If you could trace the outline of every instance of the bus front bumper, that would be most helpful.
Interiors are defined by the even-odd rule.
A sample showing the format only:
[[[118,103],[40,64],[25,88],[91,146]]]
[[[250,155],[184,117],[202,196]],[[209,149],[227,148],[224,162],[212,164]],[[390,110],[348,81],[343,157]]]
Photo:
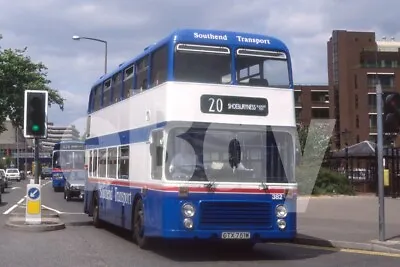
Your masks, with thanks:
[[[224,230],[173,230],[169,231],[163,231],[163,237],[169,239],[194,239],[209,240],[232,241],[248,241],[256,243],[267,242],[290,242],[295,239],[297,232],[296,230],[242,230],[238,231]]]

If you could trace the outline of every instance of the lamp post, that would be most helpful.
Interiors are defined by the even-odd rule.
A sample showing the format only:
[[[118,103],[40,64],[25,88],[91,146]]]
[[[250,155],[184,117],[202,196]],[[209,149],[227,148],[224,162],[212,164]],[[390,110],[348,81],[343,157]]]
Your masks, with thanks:
[[[106,75],[107,71],[107,64],[108,50],[107,41],[95,38],[88,37],[84,37],[75,35],[71,38],[74,40],[76,40],[78,41],[82,39],[84,39],[94,41],[100,42],[105,44],[105,64],[104,68],[105,68],[104,72]]]

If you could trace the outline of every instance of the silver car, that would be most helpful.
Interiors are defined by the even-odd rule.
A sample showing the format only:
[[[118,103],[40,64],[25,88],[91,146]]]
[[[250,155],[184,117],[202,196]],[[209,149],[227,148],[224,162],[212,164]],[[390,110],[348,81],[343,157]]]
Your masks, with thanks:
[[[6,177],[8,181],[13,180],[15,180],[19,182],[21,179],[19,170],[16,168],[10,168],[6,169]]]

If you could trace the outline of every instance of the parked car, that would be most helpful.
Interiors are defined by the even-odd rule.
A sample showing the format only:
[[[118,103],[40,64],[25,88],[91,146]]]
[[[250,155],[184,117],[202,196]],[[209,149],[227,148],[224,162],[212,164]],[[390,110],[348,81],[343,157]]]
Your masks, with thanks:
[[[16,168],[10,168],[6,169],[6,177],[8,181],[13,180],[17,180],[19,182],[21,179],[19,170]]]
[[[71,200],[71,198],[76,197],[80,199],[83,199],[84,194],[84,190],[87,172],[85,171],[73,171],[67,176],[64,189],[64,199],[67,201]]]
[[[4,170],[2,169],[0,169],[0,189],[1,193],[4,193],[6,187],[8,186],[7,181],[6,174]]]

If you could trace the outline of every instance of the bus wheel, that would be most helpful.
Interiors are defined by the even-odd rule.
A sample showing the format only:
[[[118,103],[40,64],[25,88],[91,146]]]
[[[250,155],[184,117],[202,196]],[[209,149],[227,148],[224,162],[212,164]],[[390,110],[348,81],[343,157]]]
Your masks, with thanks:
[[[94,197],[93,200],[93,225],[97,228],[101,228],[102,224],[100,219],[99,216],[99,206],[97,197]]]
[[[133,234],[133,240],[137,243],[140,248],[145,249],[149,249],[150,245],[150,241],[149,238],[145,237],[144,232],[144,207],[143,202],[141,198],[139,198],[136,203],[134,211],[133,222],[133,228],[132,226]]]

